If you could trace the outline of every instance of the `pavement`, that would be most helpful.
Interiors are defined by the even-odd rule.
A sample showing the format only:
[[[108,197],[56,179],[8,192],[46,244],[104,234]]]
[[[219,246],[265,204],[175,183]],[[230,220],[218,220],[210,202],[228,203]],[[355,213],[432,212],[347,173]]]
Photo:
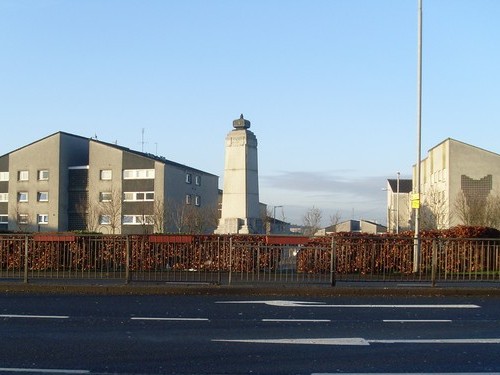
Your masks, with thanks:
[[[339,281],[333,286],[327,284],[243,283],[228,285],[220,285],[205,283],[185,282],[149,282],[137,281],[126,283],[122,280],[90,280],[38,279],[25,283],[21,280],[0,280],[0,293],[68,294],[105,295],[213,295],[276,296],[410,296],[471,296],[500,297],[500,281],[476,281],[444,282],[438,283],[434,286],[427,282],[359,281],[355,282]]]

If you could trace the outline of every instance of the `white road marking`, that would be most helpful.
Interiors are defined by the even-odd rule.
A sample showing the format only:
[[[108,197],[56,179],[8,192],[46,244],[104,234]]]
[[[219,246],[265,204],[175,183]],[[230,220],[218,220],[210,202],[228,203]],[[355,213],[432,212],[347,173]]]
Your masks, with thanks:
[[[37,319],[67,319],[70,317],[68,316],[60,316],[40,315],[31,315],[13,314],[0,314],[0,318],[18,318]]]
[[[268,301],[219,301],[215,303],[224,304],[264,304],[272,306],[285,307],[299,307],[322,308],[401,308],[403,309],[414,308],[452,309],[471,309],[480,308],[480,306],[473,304],[355,304],[325,304],[321,302],[306,302],[300,301],[278,300],[270,300]]]
[[[331,322],[331,320],[327,319],[262,319],[263,322],[309,322],[316,323]]]
[[[59,369],[47,369],[25,368],[0,368],[0,372],[17,372],[24,373],[22,372],[31,373],[38,373],[61,374],[87,374],[91,372],[87,370],[81,370]]]
[[[134,320],[140,320],[159,321],[209,321],[209,319],[207,318],[179,318],[181,317],[176,318],[156,317],[132,317],[129,319]]]
[[[314,345],[331,345],[360,346],[367,346],[373,344],[500,344],[500,338],[465,339],[413,339],[391,340],[384,340],[357,338],[294,338],[288,339],[232,339],[228,340],[224,339],[213,339],[214,342],[230,342],[268,344],[291,344]]]
[[[409,319],[403,320],[392,320],[386,319],[388,320],[383,320],[383,322],[390,323],[450,323],[453,321],[451,320],[444,319],[442,320],[407,320]]]
[[[249,343],[272,344],[294,344],[317,345],[328,345],[357,346],[368,346],[369,342],[362,338],[305,338],[301,339],[297,338],[298,339],[253,339],[231,340],[217,339],[211,340],[217,342],[230,342]]]

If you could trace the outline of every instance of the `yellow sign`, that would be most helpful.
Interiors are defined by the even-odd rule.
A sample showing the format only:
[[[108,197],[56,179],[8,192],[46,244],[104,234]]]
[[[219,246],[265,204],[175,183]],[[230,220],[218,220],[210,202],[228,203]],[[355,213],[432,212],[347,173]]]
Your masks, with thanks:
[[[411,205],[413,209],[417,209],[420,208],[420,199],[419,194],[412,194],[411,197]]]

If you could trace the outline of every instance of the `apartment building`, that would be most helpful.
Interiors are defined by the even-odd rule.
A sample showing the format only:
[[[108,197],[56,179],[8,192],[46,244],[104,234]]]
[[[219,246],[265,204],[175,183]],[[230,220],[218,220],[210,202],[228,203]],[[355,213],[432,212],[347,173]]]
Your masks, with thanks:
[[[218,176],[150,154],[136,151],[121,146],[62,132],[58,132],[9,153],[0,157],[0,231],[60,231],[77,230],[119,234],[131,234],[177,232],[187,230],[186,226],[194,222],[198,223],[209,215],[216,215],[218,206]],[[211,232],[217,223],[215,218],[211,229],[209,225],[197,230]]]
[[[464,222],[464,209],[471,213],[484,208],[490,198],[498,197],[500,193],[500,155],[496,153],[449,138],[429,150],[426,158],[421,161],[421,224],[423,228],[435,228],[442,229],[468,223]],[[415,165],[413,171],[413,181],[415,181]]]

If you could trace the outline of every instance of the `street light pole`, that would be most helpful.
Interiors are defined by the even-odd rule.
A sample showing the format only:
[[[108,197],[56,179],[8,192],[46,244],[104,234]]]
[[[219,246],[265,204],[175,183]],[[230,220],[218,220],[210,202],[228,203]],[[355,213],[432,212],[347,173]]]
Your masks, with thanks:
[[[420,190],[421,168],[421,125],[422,103],[422,0],[418,0],[418,54],[417,61],[418,59],[417,72],[417,158],[415,174],[414,191],[414,196],[412,199],[412,205],[415,210],[415,225],[414,242],[413,265],[413,272],[417,273],[419,268],[420,252],[420,236],[419,232],[420,228]]]
[[[396,200],[396,234],[399,234],[399,203],[400,185],[400,172],[397,172],[397,177]]]

